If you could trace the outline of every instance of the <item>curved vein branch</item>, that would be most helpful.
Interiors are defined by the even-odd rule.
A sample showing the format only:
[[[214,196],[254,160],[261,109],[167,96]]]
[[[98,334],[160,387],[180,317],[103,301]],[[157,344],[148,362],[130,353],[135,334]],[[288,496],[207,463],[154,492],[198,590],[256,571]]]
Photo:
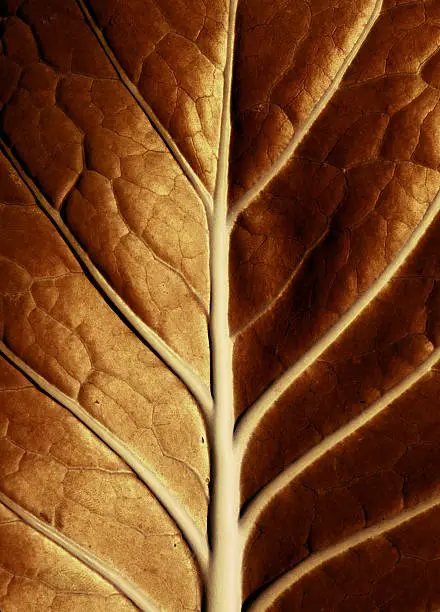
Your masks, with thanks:
[[[97,25],[85,3],[83,0],[75,0],[82,13],[86,22],[94,34],[105,54],[113,66],[121,81],[126,88],[135,100],[157,132],[202,201],[208,216],[212,213],[212,197],[181,152],[168,132],[164,127],[155,113],[125,72],[106,40],[102,32]]]
[[[110,583],[141,610],[144,612],[159,612],[159,609],[146,593],[123,575],[86,549],[82,547],[50,525],[37,518],[34,514],[26,510],[0,491],[0,502],[16,515],[25,523],[43,535],[86,565],[103,578]]]
[[[382,521],[375,525],[366,528],[358,532],[334,545],[313,554],[304,561],[278,578],[260,594],[249,608],[249,612],[264,612],[287,590],[320,566],[336,557],[369,540],[380,536],[394,529],[440,505],[440,496],[437,495],[415,506],[405,510],[393,517]]]
[[[236,444],[239,455],[243,457],[251,435],[267,412],[280,397],[322,354],[326,349],[338,339],[341,335],[361,314],[384,288],[408,258],[412,254],[440,211],[440,190],[420,222],[408,240],[399,251],[393,261],[389,264],[378,278],[370,287],[345,313],[336,324],[331,327],[298,361],[291,366],[249,407],[238,424],[236,430]]]
[[[440,359],[440,347],[437,347],[423,363],[363,412],[323,440],[298,460],[288,466],[276,477],[261,489],[250,503],[241,519],[241,534],[244,547],[258,518],[258,517],[276,495],[324,455],[372,420],[401,396],[409,390],[430,371]]]
[[[53,385],[29,366],[2,342],[0,342],[0,352],[11,364],[25,375],[36,387],[40,389],[52,399],[71,413],[98,437],[133,470],[142,482],[147,486],[179,528],[188,545],[193,552],[199,565],[202,575],[206,578],[209,559],[209,552],[207,540],[199,531],[186,511],[160,480],[130,448],[112,432],[85,410],[80,404]]]
[[[0,149],[5,155],[30,191],[39,207],[47,216],[72,252],[75,257],[87,271],[93,280],[95,286],[111,303],[122,320],[129,323],[148,347],[152,349],[159,357],[176,375],[188,389],[197,401],[206,420],[209,420],[212,412],[212,399],[210,391],[200,378],[188,365],[158,334],[142,321],[112,287],[93,262],[74,235],[64,222],[58,211],[53,208],[26,172],[7,146],[0,139]]]
[[[307,133],[333,96],[338,88],[347,70],[352,63],[356,55],[372,29],[381,11],[383,0],[377,0],[375,7],[363,30],[352,49],[345,59],[337,73],[331,84],[313,108],[308,118],[298,129],[286,148],[273,165],[263,175],[235,204],[229,216],[229,227],[232,228],[237,218],[281,170],[287,163]]]

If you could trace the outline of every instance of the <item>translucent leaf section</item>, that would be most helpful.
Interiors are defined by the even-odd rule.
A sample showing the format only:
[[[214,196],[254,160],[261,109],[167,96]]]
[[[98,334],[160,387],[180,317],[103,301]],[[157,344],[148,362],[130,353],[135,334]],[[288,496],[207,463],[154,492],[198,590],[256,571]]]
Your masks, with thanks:
[[[239,164],[232,169],[246,178],[233,184],[232,197],[239,196],[231,210],[230,305],[229,314],[233,337],[237,450],[241,461],[241,511],[244,609],[253,610],[409,610],[438,608],[436,552],[426,554],[430,528],[434,542],[437,534],[429,515],[436,516],[439,497],[437,398],[439,390],[439,195],[437,58],[439,37],[438,8],[432,4],[385,4],[341,77],[330,80],[331,97],[317,109],[304,110],[295,97],[299,136],[288,136],[292,155],[277,162],[269,129],[255,128],[261,143],[262,170],[251,160],[245,172]],[[255,10],[246,17],[256,20],[249,37],[276,21],[274,14],[263,21]],[[303,63],[313,67],[313,53]],[[250,147],[242,157],[259,153]],[[240,194],[240,188],[254,185],[249,192]],[[288,78],[302,78],[299,69]],[[242,60],[236,57],[236,75]],[[269,93],[279,95],[278,85]]]
[[[235,332],[236,407],[238,415],[263,392],[265,388],[321,338],[356,302],[374,283],[391,262],[399,261],[399,253],[435,198],[440,184],[435,157],[436,144],[425,135],[428,123],[435,121],[439,90],[428,81],[423,65],[430,59],[438,40],[432,33],[437,16],[418,3],[385,8],[346,74],[341,85],[282,171],[238,219],[232,236],[230,321]],[[409,41],[419,40],[422,31],[426,39],[424,44],[409,44],[411,58],[407,61],[383,60],[373,76],[366,72],[364,56],[386,58],[398,33]]]
[[[376,4],[371,0],[359,2],[333,0],[327,1],[243,0],[238,4],[237,23],[237,36],[232,113],[234,128],[231,157],[231,183],[233,199],[247,190],[271,167],[311,115],[315,115],[321,99],[327,91],[334,89],[338,73],[350,59],[350,54],[370,19]]]
[[[431,228],[407,262],[368,308],[313,365],[309,367],[281,397],[261,421],[249,443],[242,474],[243,500],[248,499],[292,462],[297,460],[328,436],[360,414],[418,368],[439,344],[440,322],[438,303],[440,264],[438,245],[440,230],[437,217]]]
[[[64,409],[55,404],[33,387],[3,359],[1,365],[2,422],[0,486],[2,493],[76,543],[81,547],[92,552],[106,564],[117,569],[167,609],[179,611],[181,605],[180,596],[196,609],[200,595],[196,567],[181,535],[159,504],[128,467]],[[178,591],[171,590],[171,585],[180,584]]]
[[[247,570],[245,574],[245,592],[252,592],[257,585],[270,580],[311,555],[339,542],[355,533],[416,505],[438,493],[440,481],[438,466],[438,416],[433,409],[439,390],[439,373],[435,370],[389,408],[306,468],[286,487],[277,493],[260,517],[248,551]]]
[[[440,89],[440,10],[438,1],[240,0],[7,0],[0,10],[0,609],[21,610],[177,612],[304,611],[410,612],[439,609],[440,422],[437,407],[440,390],[440,149],[438,144]]]
[[[327,607],[338,612],[348,612],[355,609],[361,612],[368,612],[379,609],[385,612],[412,612],[419,609],[436,609],[440,605],[439,576],[439,526],[440,510],[435,508],[396,529],[356,547],[322,566],[291,588],[271,605],[264,608],[273,612],[311,612],[322,607]]]

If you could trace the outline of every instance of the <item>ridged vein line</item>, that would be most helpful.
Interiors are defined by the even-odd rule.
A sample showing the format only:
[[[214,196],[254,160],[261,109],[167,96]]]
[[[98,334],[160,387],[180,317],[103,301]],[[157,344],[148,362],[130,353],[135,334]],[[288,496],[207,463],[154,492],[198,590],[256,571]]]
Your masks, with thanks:
[[[280,378],[270,385],[268,389],[249,407],[238,424],[236,430],[236,446],[241,462],[250,438],[261,420],[271,407],[299,376],[303,374],[320,356],[361,314],[384,288],[413,252],[425,234],[440,211],[440,190],[420,222],[407,241],[384,271],[370,287],[320,339],[317,343],[310,348],[299,360],[286,370]]]
[[[362,530],[332,546],[328,547],[317,553],[313,554],[304,561],[274,581],[270,586],[265,589],[249,608],[249,612],[266,612],[279,596],[305,576],[323,564],[355,547],[394,529],[440,505],[440,496],[438,495],[411,508],[407,509],[393,517],[382,521],[377,524]]]
[[[299,459],[287,467],[277,476],[260,490],[248,506],[241,519],[241,537],[242,543],[244,547],[259,516],[275,496],[312,465],[330,451],[380,414],[430,372],[440,359],[440,346],[431,353],[431,355],[410,374],[386,393],[363,412],[355,418],[324,439]]]
[[[142,590],[119,572],[114,569],[93,554],[79,545],[50,525],[42,521],[8,497],[4,493],[0,492],[0,502],[5,506],[29,526],[46,537],[67,552],[82,562],[110,583],[141,610],[144,612],[159,612],[159,608],[156,605]]]
[[[41,210],[47,215],[76,258],[80,260],[93,279],[97,287],[110,301],[117,311],[137,332],[143,340],[178,377],[196,399],[206,420],[209,420],[212,412],[212,397],[208,388],[181,357],[174,352],[160,336],[140,319],[128,305],[111,286],[96,266],[70,230],[63,221],[61,216],[49,203],[38,188],[30,178],[7,146],[0,139],[0,148],[31,192]]]
[[[229,291],[229,232],[227,226],[228,202],[228,178],[231,125],[230,111],[237,0],[229,0],[228,29],[219,152],[219,159],[214,200],[214,214],[210,224],[211,290],[211,309],[210,332],[213,380],[214,410],[213,426],[211,430],[213,486],[210,516],[212,551],[207,598],[208,612],[239,612],[241,608],[241,570],[238,527],[239,513],[239,468],[233,450],[234,414],[233,399],[232,346],[230,338],[228,315]]]
[[[138,89],[130,79],[122,67],[95,21],[83,0],[75,0],[90,28],[94,34],[105,54],[114,68],[123,84],[130,93],[145,114],[180,167],[204,205],[208,217],[212,212],[212,197],[188,162],[182,154],[169,133],[162,124],[156,114],[144,98]]]
[[[147,486],[179,528],[188,545],[193,552],[199,565],[202,575],[206,576],[208,565],[208,558],[209,554],[207,541],[198,530],[188,513],[153,472],[130,449],[127,445],[101,423],[87,412],[81,405],[49,382],[34,370],[3,343],[0,341],[0,353],[15,367],[52,399],[71,413],[97,436],[119,457],[131,468],[143,483]]]
[[[276,177],[287,163],[315,121],[331,99],[338,88],[347,70],[350,66],[362,45],[371,31],[382,9],[383,0],[377,0],[375,7],[362,32],[352,49],[341,66],[331,84],[324,94],[313,108],[307,120],[300,126],[288,145],[276,161],[269,169],[235,204],[230,213],[228,223],[231,230],[237,218],[269,183],[272,179]]]

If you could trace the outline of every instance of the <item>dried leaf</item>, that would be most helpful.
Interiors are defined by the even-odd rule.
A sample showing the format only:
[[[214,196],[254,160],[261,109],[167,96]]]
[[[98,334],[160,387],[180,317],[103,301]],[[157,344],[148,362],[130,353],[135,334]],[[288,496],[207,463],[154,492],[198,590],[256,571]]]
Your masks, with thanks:
[[[244,0],[105,0],[8,0],[1,5],[0,82],[0,546],[0,609],[5,612],[146,610],[232,612],[242,610],[405,612],[440,608],[440,423],[437,406],[440,389],[439,192],[440,10],[439,2]]]

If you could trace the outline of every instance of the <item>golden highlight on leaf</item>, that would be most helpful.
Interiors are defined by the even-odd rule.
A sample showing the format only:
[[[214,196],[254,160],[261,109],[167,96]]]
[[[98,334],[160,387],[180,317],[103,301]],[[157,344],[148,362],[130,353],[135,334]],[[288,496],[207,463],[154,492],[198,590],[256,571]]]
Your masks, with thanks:
[[[55,545],[27,525],[1,504],[0,509],[0,604],[4,610],[46,610],[55,609],[64,611],[84,609],[92,609],[98,612],[131,612],[137,609],[113,587],[113,586]]]

